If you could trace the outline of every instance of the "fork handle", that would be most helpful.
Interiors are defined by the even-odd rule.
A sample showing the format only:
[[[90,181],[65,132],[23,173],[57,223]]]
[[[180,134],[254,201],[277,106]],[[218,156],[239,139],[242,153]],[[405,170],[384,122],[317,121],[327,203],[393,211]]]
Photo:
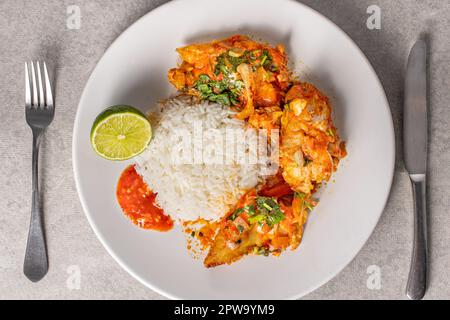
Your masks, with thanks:
[[[24,264],[24,273],[30,281],[36,282],[42,279],[46,274],[48,270],[48,265],[47,250],[45,240],[42,208],[40,199],[38,177],[38,166],[39,150],[42,132],[42,131],[33,130],[33,142],[32,165],[32,203],[31,218]]]
[[[413,300],[419,300],[423,298],[425,294],[427,285],[427,262],[428,258],[427,239],[426,189],[426,177],[425,173],[420,175],[411,175],[411,180],[413,189],[414,205],[414,241],[412,258],[406,293],[409,298]]]

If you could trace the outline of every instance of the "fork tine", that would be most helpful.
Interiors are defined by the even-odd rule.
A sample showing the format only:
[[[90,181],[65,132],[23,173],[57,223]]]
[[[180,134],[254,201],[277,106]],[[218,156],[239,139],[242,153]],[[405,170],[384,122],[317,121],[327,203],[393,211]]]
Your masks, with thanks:
[[[44,92],[44,88],[43,88],[41,72],[40,63],[39,61],[36,62],[37,66],[37,75],[38,81],[39,99],[39,105],[40,107],[44,107],[45,105]]]
[[[25,101],[26,107],[30,107],[31,103],[31,89],[30,84],[29,71],[27,62],[25,62]]]
[[[36,78],[35,69],[33,61],[31,61],[31,67],[32,85],[32,106],[36,107],[37,109],[39,102],[38,92],[37,89]]]
[[[46,90],[46,106],[49,108],[53,108],[53,98],[51,84],[49,79],[47,67],[45,61],[43,62],[44,70],[44,79]]]

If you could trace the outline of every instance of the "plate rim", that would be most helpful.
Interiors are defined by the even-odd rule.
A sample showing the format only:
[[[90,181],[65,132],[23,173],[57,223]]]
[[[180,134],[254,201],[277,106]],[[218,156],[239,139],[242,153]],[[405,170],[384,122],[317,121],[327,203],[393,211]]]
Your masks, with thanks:
[[[183,0],[172,0],[161,5],[151,10],[129,25],[123,32],[118,35],[103,53],[93,68],[81,94],[76,113],[72,133],[72,166],[77,193],[84,213],[94,233],[106,250],[123,269],[142,284],[157,293],[170,299],[177,300],[186,299],[170,293],[146,280],[128,267],[124,261],[118,256],[115,253],[101,234],[87,209],[87,203],[81,191],[80,178],[77,170],[78,166],[77,153],[78,147],[78,138],[76,133],[80,124],[80,109],[86,98],[86,93],[87,89],[91,84],[98,70],[98,65],[107,54],[129,33],[140,23],[161,10],[171,6],[175,6]],[[285,2],[293,3],[301,7],[305,10],[318,17],[323,22],[330,25],[345,37],[363,60],[375,77],[377,87],[383,94],[384,103],[382,107],[386,109],[389,120],[389,128],[391,160],[389,167],[389,182],[383,197],[383,204],[377,217],[376,222],[359,248],[352,254],[352,258],[336,267],[336,271],[330,272],[330,275],[321,281],[297,294],[286,298],[286,300],[293,300],[298,299],[318,289],[341,273],[358,255],[366,245],[378,225],[383,214],[390,196],[395,173],[396,151],[396,145],[394,123],[389,101],[386,94],[384,87],[375,69],[370,61],[362,50],[348,34],[330,19],[318,11],[301,2],[293,0],[282,0]]]

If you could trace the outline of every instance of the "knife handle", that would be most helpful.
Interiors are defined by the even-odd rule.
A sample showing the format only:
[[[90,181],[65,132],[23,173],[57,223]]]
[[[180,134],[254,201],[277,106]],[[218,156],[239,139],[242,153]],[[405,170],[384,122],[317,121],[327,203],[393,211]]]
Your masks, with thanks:
[[[423,298],[425,294],[427,285],[427,262],[428,258],[427,239],[426,189],[426,174],[418,174],[416,175],[410,175],[412,185],[414,201],[414,238],[412,258],[410,271],[407,286],[406,293],[409,298],[413,300],[419,300]]]

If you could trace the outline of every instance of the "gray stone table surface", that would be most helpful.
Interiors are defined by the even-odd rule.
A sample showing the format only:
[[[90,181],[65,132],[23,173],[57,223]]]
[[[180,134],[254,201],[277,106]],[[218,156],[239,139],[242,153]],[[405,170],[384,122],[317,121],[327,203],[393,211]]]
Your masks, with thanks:
[[[0,0],[0,7],[0,207],[0,299],[164,299],[160,295],[143,286],[119,266],[100,244],[83,213],[77,194],[72,172],[71,149],[73,123],[81,93],[92,70],[112,41],[133,22],[165,1],[133,0]],[[420,33],[428,32],[431,37],[430,76],[430,142],[429,163],[430,251],[431,263],[428,299],[450,299],[450,204],[449,200],[450,178],[450,121],[449,114],[450,88],[450,0],[303,0],[302,2],[321,12],[348,33],[366,54],[380,77],[388,97],[395,124],[397,144],[397,156],[395,177],[390,198],[377,228],[359,255],[335,279],[304,298],[309,299],[403,299],[409,266],[412,240],[412,205],[410,183],[403,164],[401,134],[404,70],[409,50]],[[31,59],[44,59],[54,67],[57,107],[55,120],[46,134],[42,151],[43,190],[45,197],[45,220],[51,269],[40,283],[30,283],[22,273],[22,268],[30,214],[31,186],[31,133],[24,120],[24,62]],[[81,9],[81,28],[75,31],[67,28],[67,8],[75,4]],[[367,8],[376,4],[381,10],[381,30],[369,30],[365,24],[369,16]],[[71,281],[71,273],[81,271],[81,280],[79,288]],[[381,287],[367,285],[380,270]]]

